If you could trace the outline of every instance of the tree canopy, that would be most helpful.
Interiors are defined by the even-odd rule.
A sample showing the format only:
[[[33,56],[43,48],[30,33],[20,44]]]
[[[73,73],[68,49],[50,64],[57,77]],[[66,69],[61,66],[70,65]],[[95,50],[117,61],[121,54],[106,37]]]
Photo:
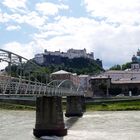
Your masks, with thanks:
[[[132,62],[128,62],[126,63],[121,65],[117,64],[111,67],[110,70],[121,70],[130,69],[131,67]]]

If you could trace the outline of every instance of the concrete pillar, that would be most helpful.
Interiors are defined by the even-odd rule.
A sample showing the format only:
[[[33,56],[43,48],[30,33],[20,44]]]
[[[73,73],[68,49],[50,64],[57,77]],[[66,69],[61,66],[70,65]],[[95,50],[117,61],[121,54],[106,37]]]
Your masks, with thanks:
[[[81,98],[82,106],[83,113],[84,112],[86,112],[86,104],[85,97],[83,95]]]
[[[61,97],[47,97],[43,96],[45,97],[38,97],[36,103],[36,120],[35,129],[33,130],[33,134],[37,137],[46,136],[50,136],[54,135],[59,136],[63,136],[67,135],[67,129],[65,127],[63,116],[62,108]]]
[[[83,111],[82,106],[83,108],[81,96],[67,96],[66,111],[65,116],[68,117],[75,117],[73,116],[81,117],[83,115]]]

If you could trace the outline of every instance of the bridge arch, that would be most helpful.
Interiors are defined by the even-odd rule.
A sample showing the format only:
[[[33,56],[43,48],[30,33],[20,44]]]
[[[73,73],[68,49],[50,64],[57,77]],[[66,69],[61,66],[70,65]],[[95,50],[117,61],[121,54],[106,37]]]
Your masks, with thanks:
[[[11,64],[16,64],[17,65],[21,64],[25,62],[28,62],[36,66],[36,67],[40,67],[40,66],[36,64],[36,63],[31,60],[29,60],[26,58],[17,54],[6,50],[0,49],[0,61],[3,61],[8,63],[10,67]]]
[[[54,80],[47,84],[48,86],[52,86],[56,88],[71,88],[75,90],[79,89],[77,88],[79,87],[76,87],[72,81],[68,79],[64,80]]]

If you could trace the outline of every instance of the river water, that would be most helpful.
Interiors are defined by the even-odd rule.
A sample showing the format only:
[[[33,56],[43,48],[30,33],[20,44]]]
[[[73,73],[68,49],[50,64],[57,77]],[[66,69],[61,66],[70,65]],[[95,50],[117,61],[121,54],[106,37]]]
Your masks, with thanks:
[[[65,123],[67,126],[69,130],[68,131],[68,135],[64,137],[45,137],[40,139],[45,140],[45,139],[50,140],[52,140],[50,139],[57,140],[140,140],[140,111],[109,111],[105,112],[101,111],[100,112],[96,111],[98,112],[86,112],[83,117],[79,118],[73,117],[75,118],[68,118],[70,119],[65,118]],[[38,140],[33,136],[32,131],[33,130],[35,123],[35,111],[20,111],[4,110],[0,110],[0,140]]]

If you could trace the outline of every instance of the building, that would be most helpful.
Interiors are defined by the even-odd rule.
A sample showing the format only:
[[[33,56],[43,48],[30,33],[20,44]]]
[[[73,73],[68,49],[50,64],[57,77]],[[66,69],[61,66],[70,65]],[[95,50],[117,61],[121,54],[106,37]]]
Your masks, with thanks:
[[[102,97],[109,96],[109,90],[111,83],[111,78],[104,76],[97,76],[95,77],[91,77],[90,80],[91,89],[94,97]]]
[[[90,76],[88,75],[79,75],[80,83],[80,85],[83,90],[85,94],[85,97],[92,97],[93,95],[94,94],[90,91],[92,91],[91,88],[89,81],[90,81]]]
[[[43,53],[41,54],[36,54],[34,58],[35,62],[39,64],[43,64],[44,62],[44,54]]]
[[[120,95],[128,96],[130,92],[131,94],[131,95],[135,96],[140,95],[140,51],[138,48],[137,54],[132,57],[131,69],[121,70],[110,70],[106,71],[103,73],[97,76],[93,77],[90,79],[90,83],[92,88],[93,96],[116,96],[122,94]]]
[[[134,70],[138,70],[136,71],[140,70],[140,51],[139,48],[136,55],[133,55],[132,60],[131,69]]]
[[[89,75],[79,75],[80,83],[80,84],[83,89],[83,90],[87,91],[89,87],[89,83],[90,77]]]
[[[107,71],[99,75],[100,76],[93,77],[90,79],[90,83],[92,88],[93,95],[96,96],[116,96],[121,94],[124,95],[128,96],[130,92],[131,92],[133,96],[140,95],[140,71],[130,70],[129,71],[111,70],[112,71]]]
[[[130,70],[123,70],[125,71],[121,70],[110,70],[105,72],[99,75],[109,77],[111,78],[111,81],[118,81],[124,79],[130,79],[134,81],[135,80],[136,81],[140,81],[140,71]]]
[[[62,56],[63,57],[66,57],[70,59],[82,57],[87,58],[94,60],[94,54],[93,52],[89,53],[87,53],[85,48],[82,50],[70,49],[66,52],[54,51],[55,52],[47,51],[45,48],[44,53],[36,54],[34,58],[35,62],[39,64],[41,64],[45,63],[46,60],[48,63],[53,61],[55,62],[60,60]],[[51,57],[49,61],[49,58],[50,56],[54,56],[52,58]],[[101,62],[99,61],[98,61],[99,63]]]
[[[85,97],[92,97],[93,95],[91,91],[91,88],[89,83],[90,77],[89,75],[80,75],[78,76],[77,74],[69,72],[62,70],[55,72],[51,74],[51,79],[54,80],[71,80],[77,88],[78,90],[78,88],[83,91],[84,91],[85,95]]]
[[[77,88],[78,87],[80,83],[80,80],[78,76],[76,75],[78,74],[73,74],[73,73],[62,70],[55,72],[51,74],[51,79],[54,80],[71,80],[74,84]]]
[[[116,95],[115,96],[119,95],[130,96],[129,93],[130,95],[130,91],[131,92],[131,96],[135,96],[140,95],[140,81],[137,81],[129,79],[121,79],[123,80],[115,81],[111,82],[111,86],[109,90],[109,94],[112,96]]]

